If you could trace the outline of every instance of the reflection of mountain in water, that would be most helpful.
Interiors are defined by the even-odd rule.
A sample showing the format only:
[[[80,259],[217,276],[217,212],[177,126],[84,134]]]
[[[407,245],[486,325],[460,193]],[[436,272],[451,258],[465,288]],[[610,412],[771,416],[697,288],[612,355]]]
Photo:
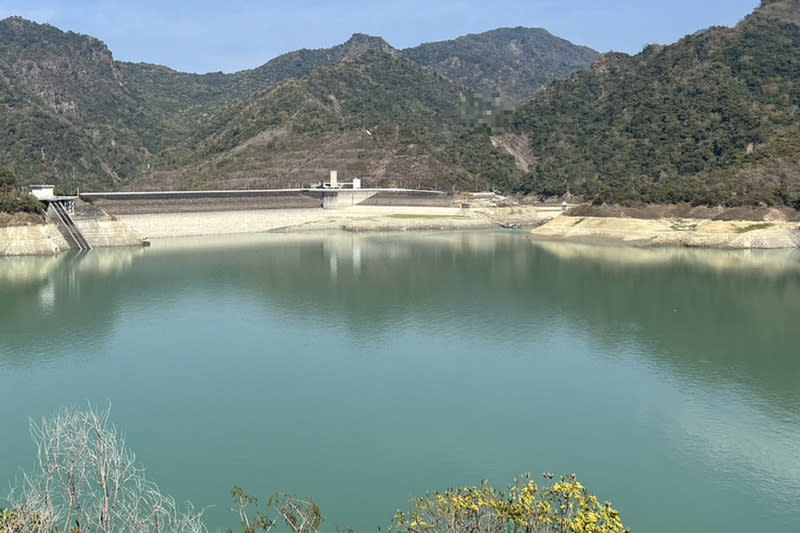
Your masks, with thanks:
[[[43,256],[0,257],[0,286],[11,285],[11,284],[22,285],[29,283],[36,283],[47,279],[70,255]]]
[[[799,405],[800,359],[793,356],[800,341],[796,320],[800,313],[800,267],[795,256],[727,252],[603,249],[570,248],[567,244],[533,245],[521,234],[467,234],[287,236],[186,240],[169,245],[160,242],[149,250],[93,252],[79,261],[63,260],[54,267],[41,265],[48,278],[0,283],[0,358],[20,361],[54,347],[37,336],[40,331],[51,337],[91,343],[113,328],[116,313],[134,298],[181,289],[199,291],[213,305],[214,298],[232,294],[257,300],[273,309],[279,320],[296,321],[307,326],[343,322],[354,337],[379,337],[396,323],[427,324],[431,316],[454,316],[474,330],[502,340],[540,323],[567,325],[609,354],[634,340],[680,371],[703,374],[710,382],[741,382],[772,403],[797,409]]]
[[[123,300],[116,282],[118,275],[133,262],[134,257],[143,251],[138,248],[126,248],[115,250],[96,250],[87,255],[70,253],[58,256],[36,257],[0,258],[0,362],[28,364],[60,356],[64,345],[91,345],[101,340],[113,327],[112,319]]]
[[[558,270],[560,274],[551,274],[548,286],[540,285],[538,289],[547,294],[551,306],[560,308],[578,324],[591,330],[593,338],[613,351],[614,346],[627,341],[629,333],[649,351],[670,361],[678,372],[688,375],[700,374],[715,382],[741,382],[754,387],[769,400],[795,409],[800,406],[800,395],[796,385],[800,380],[800,359],[794,356],[800,335],[794,323],[800,314],[800,265],[795,254],[778,253],[746,254],[735,252],[701,251],[687,255],[685,250],[676,249],[670,261],[662,249],[654,252],[663,259],[648,265],[623,261],[627,250],[618,248],[616,261],[599,260],[590,256],[561,259],[549,252],[543,254],[541,272]]]
[[[565,261],[592,261],[624,267],[662,267],[681,262],[690,264],[697,268],[713,270],[719,272],[751,271],[763,274],[785,274],[800,271],[800,249],[772,250],[755,249],[737,250],[727,250],[671,247],[653,248],[626,247],[610,245],[595,245],[564,241],[544,240],[534,240],[536,246]]]

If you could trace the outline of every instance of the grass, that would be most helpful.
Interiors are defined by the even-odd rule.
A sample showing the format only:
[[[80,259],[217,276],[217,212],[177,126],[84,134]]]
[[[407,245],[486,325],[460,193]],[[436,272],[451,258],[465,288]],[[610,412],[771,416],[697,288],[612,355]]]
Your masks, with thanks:
[[[697,231],[697,223],[690,223],[683,219],[677,218],[679,219],[674,219],[670,227],[674,231]]]
[[[41,216],[28,213],[15,213],[11,214],[3,212],[0,212],[0,228],[8,227],[21,226],[41,225],[45,223],[45,219]]]
[[[738,234],[741,234],[753,231],[769,228],[775,225],[772,223],[759,223],[757,224],[752,224],[745,227],[736,228],[735,232]]]
[[[390,218],[401,219],[463,219],[467,217],[457,215],[427,215],[405,214],[394,214],[389,216]]]

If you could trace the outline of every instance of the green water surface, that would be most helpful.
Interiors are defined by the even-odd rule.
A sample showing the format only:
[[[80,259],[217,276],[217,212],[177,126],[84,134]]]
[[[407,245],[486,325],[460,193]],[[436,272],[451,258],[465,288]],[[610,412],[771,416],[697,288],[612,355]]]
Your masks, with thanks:
[[[276,489],[312,496],[322,506],[329,532],[338,524],[364,532],[384,531],[395,511],[426,491],[488,481],[503,488],[518,473],[575,473],[600,499],[612,501],[634,532],[800,532],[800,258],[796,252],[718,252],[675,249],[637,250],[533,242],[523,233],[426,233],[411,235],[277,235],[160,241],[147,249],[96,250],[86,255],[0,259],[0,484],[5,486],[35,458],[27,423],[66,406],[112,405],[112,418],[162,491],[203,508],[211,531],[237,526],[230,509],[230,489],[235,483],[266,500]]]

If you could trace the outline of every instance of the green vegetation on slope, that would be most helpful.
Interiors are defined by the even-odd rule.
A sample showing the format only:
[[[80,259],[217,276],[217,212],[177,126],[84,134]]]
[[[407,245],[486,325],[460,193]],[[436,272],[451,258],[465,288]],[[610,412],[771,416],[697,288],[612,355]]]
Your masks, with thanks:
[[[797,0],[768,1],[735,28],[714,27],[669,46],[650,45],[640,55],[606,54],[587,70],[538,92],[543,85],[589,64],[595,54],[537,29],[502,29],[398,52],[380,38],[356,34],[346,43],[329,49],[292,51],[255,69],[235,73],[185,74],[154,65],[115,62],[102,41],[17,18],[0,20],[0,152],[9,168],[26,182],[51,182],[66,188],[118,189],[126,187],[167,188],[284,186],[315,183],[337,168],[342,178],[363,177],[367,184],[449,189],[494,188],[546,195],[576,194],[599,203],[684,202],[715,205],[800,205],[800,58],[794,51],[800,39],[800,8]],[[509,106],[539,92],[513,115]]]
[[[222,73],[194,74],[177,72],[167,67],[143,63],[117,63],[131,85],[139,91],[144,99],[166,121],[167,132],[179,137],[165,139],[161,145],[167,147],[191,134],[195,128],[204,124],[204,119],[232,104],[237,104],[262,94],[271,87],[290,78],[302,78],[317,69],[358,55],[370,47],[392,51],[391,47],[383,39],[355,33],[347,42],[329,49],[310,50],[303,49],[278,56],[260,67],[231,74]]]
[[[27,182],[56,182],[60,185],[74,187],[77,183],[111,188],[134,178],[146,164],[150,152],[159,149],[158,122],[139,95],[128,86],[105,45],[94,38],[61,31],[51,26],[38,24],[16,17],[0,20],[0,152],[9,166]]]
[[[430,43],[403,50],[402,54],[421,65],[429,67],[451,80],[489,97],[494,95],[511,107],[528,101],[539,91],[554,80],[568,78],[572,73],[589,67],[599,54],[590,48],[578,46],[559,38],[540,28],[502,28],[478,34],[470,34],[454,40]]]
[[[21,190],[14,174],[9,170],[0,166],[0,213],[19,213],[42,214],[42,204],[33,196]]]
[[[130,184],[155,168],[166,166],[175,159],[174,146],[183,142],[197,129],[206,126],[209,118],[227,107],[252,98],[277,83],[293,76],[303,76],[323,65],[337,62],[358,54],[369,46],[392,48],[379,38],[356,35],[348,42],[328,50],[302,50],[281,56],[259,68],[234,74],[213,73],[202,75],[180,73],[161,66],[115,62],[106,45],[94,38],[31,22],[17,16],[0,21],[0,133],[0,151],[16,173],[29,182],[51,182],[71,188],[78,186],[97,189],[116,189]]]
[[[527,85],[515,70],[532,62],[542,79],[567,75],[563,64],[572,65],[573,46],[538,30],[515,29],[475,36],[461,41],[426,45],[427,54],[443,47],[480,75],[469,79],[450,73],[460,86],[408,60],[379,37],[356,34],[344,44],[329,49],[292,51],[257,68],[235,73],[186,74],[156,65],[117,62],[100,40],[14,17],[0,21],[0,152],[11,169],[26,182],[50,182],[66,188],[98,189],[195,187],[209,185],[238,188],[261,185],[280,186],[318,181],[330,169],[338,169],[346,175],[376,177],[375,183],[443,188],[507,187],[520,179],[512,158],[492,147],[486,131],[506,125],[508,114],[496,113],[504,104],[490,97],[471,95],[470,88],[484,89],[481,80],[494,79],[498,87]]]
[[[795,49],[800,39],[798,0],[778,0],[758,10],[733,29],[718,27],[687,37],[672,46],[647,46],[640,55],[606,54],[590,70],[577,74],[570,81],[556,82],[514,116],[516,129],[529,135],[538,164],[530,173],[522,190],[548,195],[575,194],[600,202],[688,202],[713,205],[782,204],[800,207],[800,116],[800,58]]]
[[[518,175],[512,158],[493,148],[487,135],[474,132],[470,125],[472,112],[464,89],[407,59],[381,49],[369,49],[354,58],[316,70],[301,80],[291,79],[277,85],[258,98],[228,108],[211,119],[206,127],[198,129],[186,145],[176,148],[175,169],[184,175],[183,186],[199,187],[219,183],[234,175],[250,186],[275,186],[288,175],[307,185],[325,177],[328,169],[338,169],[343,177],[367,177],[370,185],[380,184],[473,187],[484,187]]]
[[[461,92],[458,88],[423,70],[409,61],[378,50],[370,50],[352,60],[316,70],[304,79],[292,79],[276,86],[257,99],[232,107],[214,118],[207,127],[193,135],[199,151],[192,151],[192,155],[228,150],[269,128],[287,127],[295,134],[314,134],[358,128],[362,128],[379,137],[395,136],[428,138],[459,124]]]

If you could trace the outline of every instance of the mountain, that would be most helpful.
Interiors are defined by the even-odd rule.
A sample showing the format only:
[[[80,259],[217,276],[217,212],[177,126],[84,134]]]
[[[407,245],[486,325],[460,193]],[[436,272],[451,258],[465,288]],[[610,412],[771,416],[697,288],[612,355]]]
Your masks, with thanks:
[[[176,152],[184,155],[172,168],[147,177],[140,185],[155,187],[166,182],[177,188],[223,187],[252,188],[315,183],[326,178],[330,169],[337,169],[342,180],[364,176],[370,185],[421,186],[445,188],[486,187],[486,174],[504,179],[517,173],[512,158],[493,148],[487,136],[471,133],[464,89],[378,43],[359,54],[317,69],[302,79],[292,78],[274,86],[258,97],[230,106],[212,118],[206,127],[198,129]],[[474,156],[483,151],[488,158]]]
[[[99,40],[13,17],[0,21],[0,132],[0,151],[4,165],[29,181],[49,181],[55,179],[62,183],[89,183],[113,187],[132,179],[141,172],[152,150],[157,148],[157,140],[149,133],[160,127],[139,94],[128,84],[106,46]]]
[[[567,78],[574,72],[588,68],[600,53],[587,47],[577,46],[540,28],[515,27],[498,29],[479,34],[472,34],[447,41],[428,43],[401,51],[404,55],[421,65],[429,67],[447,78],[490,97],[494,95],[505,98],[511,106],[527,102],[539,91],[554,80]]]
[[[303,49],[284,54],[273,59],[256,69],[239,72],[234,75],[234,79],[242,86],[254,85],[258,87],[270,86],[290,78],[301,78],[322,67],[355,58],[370,50],[379,50],[392,55],[398,55],[397,51],[382,38],[359,33],[355,33],[347,42],[328,49]]]
[[[151,188],[217,186],[223,187],[274,186],[318,180],[333,167],[344,174],[368,176],[377,182],[425,185],[441,188],[507,186],[522,176],[509,154],[493,145],[486,131],[472,132],[469,125],[487,124],[486,111],[494,105],[476,99],[468,89],[415,64],[378,37],[356,34],[344,44],[329,49],[296,51],[278,57],[257,68],[236,73],[186,74],[158,65],[114,61],[109,50],[100,40],[13,17],[0,22],[0,127],[8,133],[0,140],[1,160],[26,182],[47,181],[66,188],[116,189],[143,186]]]
[[[494,38],[495,54],[481,64],[474,36],[445,48],[482,76],[446,78],[408,59],[409,55],[434,57],[436,42],[419,51],[398,52],[381,38],[356,33],[345,43],[328,49],[292,51],[257,68],[234,73],[187,74],[159,65],[115,61],[105,44],[94,38],[13,17],[0,21],[0,133],[0,164],[9,167],[23,182],[52,182],[63,188],[105,189],[219,186],[226,187],[279,186],[322,179],[329,169],[339,169],[343,176],[369,176],[377,182],[441,187],[510,187],[522,177],[507,147],[519,144],[519,139],[490,140],[488,127],[507,121],[507,113],[493,115],[497,103],[475,97],[470,87],[482,88],[481,79],[495,78],[502,94],[519,94],[519,87],[506,91],[503,84],[520,84],[500,47],[523,57],[530,53],[526,29],[500,30]],[[562,64],[571,64],[571,57],[542,63],[541,79],[566,75]]]
[[[398,53],[381,38],[355,33],[347,42],[328,49],[304,49],[287,53],[273,59],[260,67],[231,74],[219,72],[200,75],[177,72],[167,67],[143,63],[119,62],[118,66],[129,81],[137,87],[150,105],[155,105],[162,113],[174,116],[186,128],[194,128],[203,117],[219,110],[226,105],[254,97],[276,84],[291,78],[301,78],[321,67],[343,61],[357,56],[369,49],[378,49],[394,54]]]
[[[555,82],[513,115],[515,132],[528,136],[536,163],[526,177],[523,191],[549,195],[575,194],[597,202],[687,202],[715,205],[767,204],[800,206],[800,56],[797,45],[800,41],[800,0],[767,0],[734,28],[716,27],[689,36],[670,46],[651,45],[635,56],[613,53],[600,57],[589,70],[577,73],[569,80]]]

